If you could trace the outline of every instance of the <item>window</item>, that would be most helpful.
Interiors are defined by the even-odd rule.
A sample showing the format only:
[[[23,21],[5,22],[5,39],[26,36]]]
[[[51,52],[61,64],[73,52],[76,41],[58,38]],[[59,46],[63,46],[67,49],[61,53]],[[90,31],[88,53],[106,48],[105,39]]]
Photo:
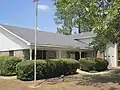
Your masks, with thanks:
[[[68,51],[67,54],[67,58],[70,58],[75,59],[75,52]]]
[[[14,51],[9,51],[9,56],[14,56]]]
[[[81,52],[81,58],[86,58],[87,56],[87,52]]]

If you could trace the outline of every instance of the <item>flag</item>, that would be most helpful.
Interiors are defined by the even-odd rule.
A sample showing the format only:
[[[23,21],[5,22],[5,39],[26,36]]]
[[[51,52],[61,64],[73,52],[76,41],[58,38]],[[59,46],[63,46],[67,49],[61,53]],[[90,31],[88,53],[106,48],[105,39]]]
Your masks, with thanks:
[[[33,2],[39,1],[37,0],[33,0]]]

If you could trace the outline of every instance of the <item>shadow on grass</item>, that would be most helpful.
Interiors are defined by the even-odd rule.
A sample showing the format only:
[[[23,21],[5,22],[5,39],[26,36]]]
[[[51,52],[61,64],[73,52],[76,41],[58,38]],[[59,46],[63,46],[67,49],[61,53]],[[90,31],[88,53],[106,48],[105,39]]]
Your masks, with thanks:
[[[91,85],[95,87],[99,87],[99,88],[103,86],[105,86],[105,84],[110,83],[111,83],[115,84],[120,85],[120,70],[118,70],[111,73],[112,74],[100,75],[86,76],[82,79],[84,80],[79,80],[76,84],[76,85],[80,85],[91,86]],[[114,87],[110,87],[109,90],[120,90],[120,89],[118,89]]]

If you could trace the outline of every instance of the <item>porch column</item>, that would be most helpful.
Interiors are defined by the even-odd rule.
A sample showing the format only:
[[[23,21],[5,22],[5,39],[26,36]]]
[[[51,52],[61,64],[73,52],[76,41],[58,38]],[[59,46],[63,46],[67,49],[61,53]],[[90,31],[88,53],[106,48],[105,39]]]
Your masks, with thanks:
[[[79,51],[80,58],[81,60],[81,51]]]
[[[60,49],[58,52],[58,58],[62,58],[62,51]]]
[[[32,49],[30,47],[30,60],[32,60]]]

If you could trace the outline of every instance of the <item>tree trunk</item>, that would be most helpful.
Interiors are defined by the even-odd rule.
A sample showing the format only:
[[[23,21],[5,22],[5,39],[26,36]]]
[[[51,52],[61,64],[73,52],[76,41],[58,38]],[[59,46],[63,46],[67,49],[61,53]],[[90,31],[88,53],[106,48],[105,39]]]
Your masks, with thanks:
[[[72,34],[72,27],[69,27],[70,31],[70,34]]]
[[[78,32],[81,33],[81,28],[80,25],[81,27],[80,23],[80,21],[78,27]]]
[[[81,25],[79,20],[78,24],[78,33],[81,33]],[[80,19],[80,14],[78,14],[79,19]]]

